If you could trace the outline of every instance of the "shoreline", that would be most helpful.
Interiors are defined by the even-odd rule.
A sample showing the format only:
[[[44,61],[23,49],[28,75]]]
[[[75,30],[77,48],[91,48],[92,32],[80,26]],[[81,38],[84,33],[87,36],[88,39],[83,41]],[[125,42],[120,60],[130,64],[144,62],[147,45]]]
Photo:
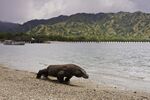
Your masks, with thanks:
[[[49,100],[47,99],[52,100],[85,100],[150,100],[150,93],[138,91],[131,91],[119,90],[116,86],[115,88],[113,87],[105,86],[98,84],[94,83],[90,80],[86,80],[81,78],[76,80],[72,79],[70,83],[71,84],[61,84],[57,82],[56,78],[49,77],[51,78],[47,80],[37,79],[36,78],[36,73],[25,71],[17,70],[8,68],[4,66],[0,65],[0,100]]]

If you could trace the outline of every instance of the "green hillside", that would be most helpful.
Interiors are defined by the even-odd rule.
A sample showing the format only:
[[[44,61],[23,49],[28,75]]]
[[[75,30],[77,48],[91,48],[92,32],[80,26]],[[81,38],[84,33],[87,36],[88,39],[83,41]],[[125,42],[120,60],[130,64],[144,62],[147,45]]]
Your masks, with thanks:
[[[36,20],[30,21],[22,25],[19,29],[20,30],[26,30],[21,32],[25,33],[23,38],[30,40],[30,38],[34,38],[37,42],[41,42],[47,40],[68,41],[150,41],[150,14],[148,13],[136,12],[132,13],[126,12],[120,12],[116,13],[102,13],[94,14],[80,13],[69,16],[61,16],[46,20]]]
[[[38,38],[46,38],[51,40],[76,41],[145,41],[150,40],[150,14],[143,13],[141,12],[130,13],[126,12],[120,12],[118,13],[112,13],[104,14],[106,13],[92,14],[84,14],[86,13],[77,14],[69,16],[67,20],[55,23],[51,25],[51,24],[44,25],[40,25],[28,31],[27,34],[33,37]]]

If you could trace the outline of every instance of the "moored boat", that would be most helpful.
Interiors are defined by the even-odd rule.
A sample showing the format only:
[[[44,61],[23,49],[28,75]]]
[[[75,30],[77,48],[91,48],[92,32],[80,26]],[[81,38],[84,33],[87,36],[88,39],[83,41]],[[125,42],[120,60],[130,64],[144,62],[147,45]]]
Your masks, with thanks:
[[[25,42],[23,41],[19,41],[21,42],[13,42],[12,46],[13,45],[25,45]]]
[[[25,45],[25,42],[23,41],[16,41],[10,40],[6,40],[2,43],[5,45]]]

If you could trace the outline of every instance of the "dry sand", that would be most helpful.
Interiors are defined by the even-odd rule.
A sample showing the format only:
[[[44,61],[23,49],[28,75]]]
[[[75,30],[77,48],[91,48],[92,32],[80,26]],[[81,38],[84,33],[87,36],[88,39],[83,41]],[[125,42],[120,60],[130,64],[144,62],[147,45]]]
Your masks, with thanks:
[[[101,85],[97,85],[87,80],[82,79],[76,80],[73,79],[69,85],[65,84],[61,84],[57,82],[55,78],[52,78],[48,80],[36,79],[36,74],[34,73],[24,71],[20,71],[3,67],[1,65],[0,70],[0,100],[150,100],[150,93],[135,91],[126,91],[120,90],[116,88],[103,86]]]

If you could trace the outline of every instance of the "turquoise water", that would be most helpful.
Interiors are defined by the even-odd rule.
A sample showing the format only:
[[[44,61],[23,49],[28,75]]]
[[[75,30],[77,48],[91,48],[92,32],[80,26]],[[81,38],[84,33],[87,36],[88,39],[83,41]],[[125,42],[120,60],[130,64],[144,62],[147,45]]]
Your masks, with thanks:
[[[36,72],[40,69],[44,68],[51,64],[60,64],[73,63],[79,65],[85,69],[89,74],[90,75],[90,79],[97,82],[97,83],[111,85],[120,87],[123,89],[137,89],[149,91],[150,89],[150,43],[117,43],[113,42],[89,43],[78,43],[80,42],[75,43],[57,42],[59,43],[43,44],[27,44],[23,46],[6,45],[0,44],[0,64],[2,64],[16,69],[25,70],[29,71]]]

